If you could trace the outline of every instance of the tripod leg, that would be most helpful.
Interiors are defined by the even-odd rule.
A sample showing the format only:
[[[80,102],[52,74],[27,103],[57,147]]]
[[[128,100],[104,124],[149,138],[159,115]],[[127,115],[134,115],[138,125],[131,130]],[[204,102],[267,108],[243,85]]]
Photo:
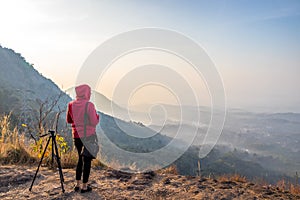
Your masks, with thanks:
[[[52,154],[51,157],[52,155],[51,160],[51,167],[54,168],[54,141],[52,137],[52,145],[51,150],[52,148],[51,152],[52,150]]]
[[[64,180],[64,177],[63,176],[61,164],[58,150],[56,140],[54,135],[53,138],[54,136],[53,140],[55,149],[56,159],[58,165],[60,177],[61,186],[63,194],[65,192],[63,184]]]
[[[46,145],[44,149],[44,151],[41,158],[37,169],[31,185],[29,189],[29,191],[31,191],[35,180],[39,170],[40,166],[42,163],[42,161],[44,157],[46,151],[50,141],[51,137],[49,137]]]

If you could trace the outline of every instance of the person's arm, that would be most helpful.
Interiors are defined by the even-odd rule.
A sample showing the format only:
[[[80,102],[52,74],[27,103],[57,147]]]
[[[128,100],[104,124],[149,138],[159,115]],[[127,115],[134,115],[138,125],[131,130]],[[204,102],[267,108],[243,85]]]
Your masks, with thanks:
[[[72,120],[71,111],[72,113],[70,106],[71,108],[71,104],[68,104],[67,113],[66,119],[67,123],[73,123],[73,118]]]
[[[97,113],[93,103],[89,103],[88,108],[89,124],[93,126],[96,126],[99,122],[99,115]]]

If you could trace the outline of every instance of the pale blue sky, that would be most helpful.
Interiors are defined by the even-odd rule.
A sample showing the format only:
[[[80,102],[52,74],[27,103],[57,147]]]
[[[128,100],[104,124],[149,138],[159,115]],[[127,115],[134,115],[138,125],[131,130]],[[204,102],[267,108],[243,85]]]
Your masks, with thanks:
[[[229,107],[237,107],[262,111],[293,111],[300,112],[300,0],[267,0],[237,1],[165,0],[109,0],[105,1],[87,0],[0,0],[0,44],[21,53],[29,62],[34,64],[35,68],[47,77],[52,79],[61,87],[68,88],[73,84],[80,67],[89,54],[102,42],[116,34],[133,29],[145,27],[157,27],[170,29],[178,31],[192,38],[204,48],[217,65],[224,82]]]

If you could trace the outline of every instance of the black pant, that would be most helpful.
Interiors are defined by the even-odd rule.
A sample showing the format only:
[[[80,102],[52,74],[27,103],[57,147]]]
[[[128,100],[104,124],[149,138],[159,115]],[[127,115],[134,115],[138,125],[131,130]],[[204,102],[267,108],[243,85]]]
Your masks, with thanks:
[[[76,169],[76,180],[81,180],[81,176],[83,173],[83,183],[87,183],[89,178],[91,166],[91,163],[92,159],[81,155],[82,150],[83,148],[83,144],[80,138],[74,138],[74,143],[78,153],[78,161]]]

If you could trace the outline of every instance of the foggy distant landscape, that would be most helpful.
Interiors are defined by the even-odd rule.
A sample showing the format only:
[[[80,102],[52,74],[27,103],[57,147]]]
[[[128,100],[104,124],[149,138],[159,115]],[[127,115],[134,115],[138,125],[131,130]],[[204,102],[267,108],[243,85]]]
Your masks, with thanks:
[[[242,160],[258,163],[266,169],[284,173],[293,177],[300,168],[300,147],[299,143],[300,139],[300,113],[259,113],[249,112],[239,109],[228,109],[223,131],[217,143],[216,149],[220,149],[224,152],[238,151],[243,152],[248,156],[240,156]],[[172,138],[176,136],[180,127],[186,131],[185,135],[181,138],[183,143],[189,141],[191,137],[195,137],[193,141],[193,146],[201,146],[206,133],[211,115],[209,107],[200,107],[200,122],[194,121],[193,120],[197,114],[197,108],[190,107],[185,106],[181,107],[172,105],[160,105],[165,108],[147,113],[140,111],[150,106],[145,105],[138,107],[133,111],[129,111],[134,121],[142,123],[151,119],[156,119],[152,123],[147,125],[152,130]],[[188,121],[180,122],[180,109],[188,109],[190,114]],[[114,116],[121,118],[125,116],[126,109],[119,106],[114,111]],[[109,107],[104,110],[111,112]],[[113,103],[112,107],[117,104]]]

